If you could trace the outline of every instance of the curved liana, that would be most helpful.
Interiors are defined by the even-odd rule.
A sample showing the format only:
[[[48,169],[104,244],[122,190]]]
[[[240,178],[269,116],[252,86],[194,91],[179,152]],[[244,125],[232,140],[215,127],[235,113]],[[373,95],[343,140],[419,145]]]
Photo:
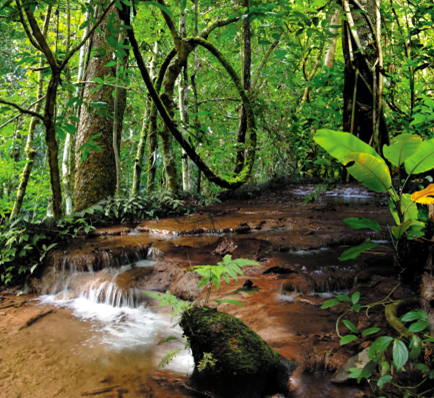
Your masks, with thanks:
[[[156,106],[164,122],[173,136],[178,142],[190,158],[203,173],[208,180],[223,188],[235,189],[246,183],[252,171],[254,163],[256,150],[256,128],[253,110],[249,99],[235,70],[213,44],[202,38],[189,38],[184,40],[185,43],[193,46],[199,45],[211,52],[220,62],[230,76],[236,87],[239,93],[247,115],[247,130],[249,138],[246,151],[247,155],[245,164],[242,170],[233,178],[226,179],[214,173],[201,158],[190,144],[183,136],[172,119],[164,105],[152,82],[140,51],[133,29],[131,28],[127,30],[130,43],[133,49],[137,64],[150,95]],[[130,18],[130,7],[122,3],[122,10],[119,10],[119,16],[129,28],[131,27]]]

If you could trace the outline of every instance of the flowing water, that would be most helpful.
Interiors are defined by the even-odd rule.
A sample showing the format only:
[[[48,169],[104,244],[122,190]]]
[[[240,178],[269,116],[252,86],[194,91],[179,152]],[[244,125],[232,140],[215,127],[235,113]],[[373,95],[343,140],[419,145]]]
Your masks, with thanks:
[[[168,310],[160,307],[142,291],[147,289],[164,291],[174,281],[181,270],[192,265],[215,264],[224,254],[257,259],[263,267],[250,268],[240,282],[250,279],[258,290],[251,295],[238,290],[241,285],[222,283],[221,289],[212,293],[211,300],[231,297],[246,304],[243,308],[224,303],[218,308],[240,318],[286,358],[303,362],[303,347],[310,337],[334,330],[336,316],[319,308],[324,300],[340,293],[348,293],[356,282],[363,263],[370,259],[365,254],[357,261],[342,264],[336,259],[346,248],[341,246],[354,241],[341,219],[352,215],[363,216],[367,212],[379,219],[388,219],[385,213],[374,206],[348,207],[347,197],[330,196],[305,208],[281,197],[259,203],[231,202],[214,207],[212,213],[179,219],[147,222],[124,235],[76,241],[48,270],[43,278],[40,297],[22,295],[19,299],[26,303],[0,311],[0,397],[72,397],[91,396],[114,397],[196,397],[203,396],[186,388],[184,384],[193,369],[193,361],[189,351],[185,350],[181,330]],[[290,382],[295,397],[352,397],[361,392],[357,385],[343,386],[330,383],[330,372],[318,369],[312,373],[296,371]],[[175,349],[181,352],[161,371],[156,371],[156,367],[164,355]],[[176,339],[157,347],[157,341],[175,335]],[[372,202],[372,196],[360,194],[356,201]],[[329,208],[336,203],[342,204],[337,211]],[[296,198],[299,192],[294,190],[289,197]],[[359,241],[366,236],[356,236]]]

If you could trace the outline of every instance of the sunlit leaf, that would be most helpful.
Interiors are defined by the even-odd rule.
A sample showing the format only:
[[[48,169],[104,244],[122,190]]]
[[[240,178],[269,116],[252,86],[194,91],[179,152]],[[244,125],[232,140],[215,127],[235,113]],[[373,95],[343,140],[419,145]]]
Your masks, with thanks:
[[[399,166],[416,153],[422,141],[422,140],[419,136],[410,134],[401,134],[394,138],[390,146],[384,145],[383,150],[384,156],[395,166]]]
[[[331,155],[343,163],[343,159],[348,153],[357,152],[365,153],[380,159],[380,157],[373,148],[356,137],[349,133],[339,132],[327,129],[319,129],[316,133],[314,137],[315,142],[321,146]]]
[[[434,139],[430,139],[422,142],[419,146],[418,150],[410,158],[405,161],[405,169],[408,174],[417,174],[425,172],[430,170],[434,168]]]
[[[414,192],[411,196],[411,200],[414,202],[422,204],[434,204],[434,184],[430,184],[429,186],[424,189],[420,191]]]
[[[387,166],[383,159],[371,155],[366,153],[353,152],[344,156],[343,163],[351,175],[366,186],[368,188],[376,192],[383,193],[387,192],[391,187],[391,177]]]

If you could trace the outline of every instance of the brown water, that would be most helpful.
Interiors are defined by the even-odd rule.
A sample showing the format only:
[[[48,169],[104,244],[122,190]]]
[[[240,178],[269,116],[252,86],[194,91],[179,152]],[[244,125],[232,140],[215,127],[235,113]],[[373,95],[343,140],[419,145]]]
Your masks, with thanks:
[[[381,262],[387,262],[384,250],[341,264],[337,259],[347,245],[360,242],[368,236],[383,239],[382,235],[350,230],[341,220],[349,216],[366,217],[390,223],[388,211],[375,205],[375,198],[363,192],[353,200],[340,196],[331,196],[304,207],[300,205],[299,191],[295,190],[253,201],[228,202],[203,210],[198,215],[144,222],[136,228],[110,228],[103,232],[124,233],[116,236],[102,235],[89,239],[79,238],[68,247],[53,253],[44,279],[35,283],[46,296],[6,296],[0,306],[0,397],[75,397],[90,396],[113,397],[197,397],[202,396],[183,385],[191,372],[192,360],[186,350],[164,370],[157,371],[156,366],[163,355],[175,348],[183,348],[181,341],[155,347],[156,341],[173,334],[180,336],[182,331],[170,328],[177,321],[140,292],[145,289],[164,291],[169,288],[187,296],[189,283],[195,286],[191,277],[187,282],[185,270],[192,265],[214,264],[228,253],[235,257],[259,260],[262,267],[249,267],[238,282],[222,283],[220,290],[213,289],[209,304],[215,305],[214,299],[232,298],[243,303],[244,307],[226,303],[218,308],[240,318],[285,357],[302,363],[311,343],[319,353],[319,369],[312,373],[296,370],[291,379],[291,388],[295,397],[353,397],[361,391],[358,385],[337,385],[330,382],[330,373],[321,368],[323,361],[329,369],[336,369],[348,355],[342,349],[331,359],[323,359],[340,344],[330,333],[335,328],[336,315],[318,308],[323,301],[339,291],[350,291],[359,278],[364,279]],[[236,292],[248,278],[258,289],[257,293]],[[198,303],[205,302],[207,291],[190,290]],[[282,266],[290,271],[286,274],[265,271]],[[25,302],[5,309],[11,299]]]

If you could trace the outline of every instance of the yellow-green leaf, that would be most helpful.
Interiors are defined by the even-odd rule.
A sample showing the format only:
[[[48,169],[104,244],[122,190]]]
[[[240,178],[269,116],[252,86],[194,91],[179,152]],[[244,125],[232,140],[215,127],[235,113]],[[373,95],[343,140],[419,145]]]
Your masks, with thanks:
[[[390,146],[384,145],[383,150],[384,156],[395,166],[399,166],[416,153],[422,141],[422,139],[418,136],[410,134],[401,134],[393,139]]]
[[[434,168],[434,139],[430,139],[422,142],[419,146],[418,150],[410,158],[405,161],[405,169],[408,174],[417,174],[425,172],[430,170]]]
[[[391,177],[387,166],[383,159],[371,155],[367,153],[354,152],[344,155],[343,162],[350,174],[368,188],[376,192],[385,193],[391,188]]]

